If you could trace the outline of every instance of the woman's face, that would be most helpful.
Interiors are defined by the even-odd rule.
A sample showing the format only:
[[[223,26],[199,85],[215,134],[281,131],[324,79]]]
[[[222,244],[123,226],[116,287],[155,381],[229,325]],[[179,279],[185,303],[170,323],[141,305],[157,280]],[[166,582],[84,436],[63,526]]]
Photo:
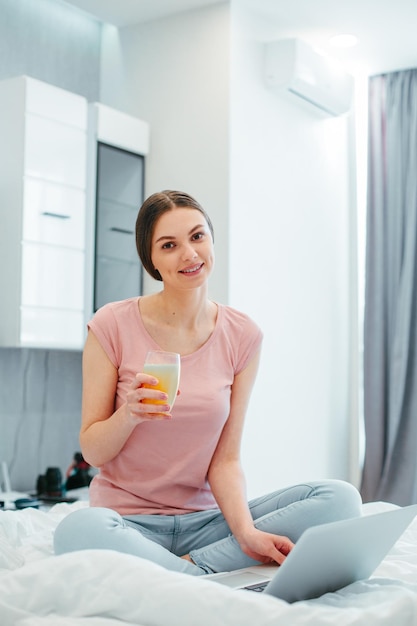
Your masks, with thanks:
[[[208,279],[214,264],[214,253],[213,242],[209,227],[202,213],[196,209],[183,207],[170,210],[161,215],[155,226],[152,241],[152,261],[155,268],[159,271],[165,286],[170,286],[181,289],[186,289],[199,287]]]

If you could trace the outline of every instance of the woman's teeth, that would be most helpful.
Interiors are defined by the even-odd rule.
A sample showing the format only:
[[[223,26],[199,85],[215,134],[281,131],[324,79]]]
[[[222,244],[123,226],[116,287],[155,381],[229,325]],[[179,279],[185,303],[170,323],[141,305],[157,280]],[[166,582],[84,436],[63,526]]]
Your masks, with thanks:
[[[201,268],[202,263],[191,268],[186,268],[188,269],[181,270],[181,273],[192,273],[196,271]]]

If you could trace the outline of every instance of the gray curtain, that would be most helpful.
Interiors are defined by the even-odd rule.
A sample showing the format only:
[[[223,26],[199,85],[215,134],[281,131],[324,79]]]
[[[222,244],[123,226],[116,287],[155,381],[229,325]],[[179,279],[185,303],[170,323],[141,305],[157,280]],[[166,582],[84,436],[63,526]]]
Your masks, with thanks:
[[[364,345],[364,384],[365,456],[361,490],[364,501],[383,500],[403,505],[417,502],[417,246],[417,68],[370,78],[369,87],[369,150]]]

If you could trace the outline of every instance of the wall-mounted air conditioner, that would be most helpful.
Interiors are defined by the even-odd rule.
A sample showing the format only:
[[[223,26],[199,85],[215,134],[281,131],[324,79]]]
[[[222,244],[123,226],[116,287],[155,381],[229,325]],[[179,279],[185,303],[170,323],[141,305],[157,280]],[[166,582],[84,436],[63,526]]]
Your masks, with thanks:
[[[352,104],[354,81],[352,76],[342,69],[332,60],[320,54],[304,42],[298,39],[285,39],[266,43],[265,58],[265,78],[267,86],[273,89],[288,91],[326,113],[332,115],[340,115],[349,111]]]

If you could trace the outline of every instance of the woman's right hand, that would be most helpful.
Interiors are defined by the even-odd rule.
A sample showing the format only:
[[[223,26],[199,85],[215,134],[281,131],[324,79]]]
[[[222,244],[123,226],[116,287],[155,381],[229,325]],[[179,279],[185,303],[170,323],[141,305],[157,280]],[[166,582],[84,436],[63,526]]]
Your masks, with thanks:
[[[121,450],[137,425],[145,421],[152,420],[171,419],[166,394],[152,386],[157,382],[154,377],[144,373],[138,373],[131,382],[128,388],[124,403],[115,410],[115,401],[119,377],[118,369],[110,360],[93,332],[89,330],[83,354],[83,390],[82,423],[80,433],[80,443],[84,458],[91,465],[99,467],[115,458]],[[160,405],[150,404],[144,401],[154,399],[162,401]],[[145,384],[151,387],[146,389]]]
[[[143,421],[171,419],[170,406],[167,401],[168,395],[164,392],[160,390],[151,388],[158,384],[158,380],[153,376],[143,373],[137,373],[131,384],[126,396],[126,408],[128,417],[132,418],[135,423],[139,423]]]

